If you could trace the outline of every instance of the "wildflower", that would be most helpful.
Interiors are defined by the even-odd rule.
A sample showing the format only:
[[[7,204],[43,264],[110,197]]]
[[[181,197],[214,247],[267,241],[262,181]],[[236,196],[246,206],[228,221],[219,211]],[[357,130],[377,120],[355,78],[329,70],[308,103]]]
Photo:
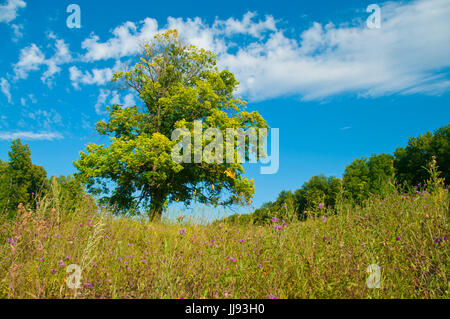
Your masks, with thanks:
[[[278,298],[272,295],[269,295],[269,299],[278,299]]]
[[[58,265],[60,267],[65,267],[65,264],[63,263]]]
[[[53,274],[55,274],[56,270],[55,272],[55,269],[52,269],[51,272]]]
[[[262,269],[262,264],[258,264],[258,267]]]
[[[70,258],[70,256],[66,256],[66,259],[69,260]]]
[[[244,240],[240,239],[242,240],[238,240],[238,242],[242,243],[246,241]]]
[[[406,199],[407,197],[406,196],[402,196],[402,199]]]
[[[434,244],[437,244],[442,242],[442,239],[441,238],[437,238],[434,240]]]
[[[142,263],[146,263],[148,262],[144,259],[143,258]]]
[[[90,223],[86,224],[90,227],[92,227],[92,224]]]
[[[224,297],[227,298],[228,298],[229,294],[228,291],[225,291],[224,293]]]
[[[327,237],[325,235],[323,238],[323,241],[327,241]]]
[[[400,236],[397,236],[396,239],[398,241],[400,241]]]
[[[447,237],[445,235],[443,238],[444,241],[447,241]]]
[[[94,286],[90,283],[85,283],[85,285],[83,286],[88,287],[92,287]]]
[[[280,220],[276,217],[273,217],[272,220],[272,222],[277,222]]]
[[[180,229],[179,232],[180,235],[185,235],[186,233],[185,229]]]
[[[129,243],[128,242],[127,247],[130,247],[132,245]]]
[[[234,258],[230,258],[227,260],[234,262],[237,260]]]
[[[319,209],[320,207],[321,209],[325,207],[325,204],[323,203],[319,203],[318,207],[319,205]]]
[[[321,219],[323,221],[321,222],[326,222],[327,220],[326,216],[323,215]]]
[[[94,267],[98,267],[98,265],[94,262],[92,262],[92,264]]]
[[[56,238],[60,238],[60,235],[58,234],[55,235]]]
[[[273,229],[277,229],[280,230],[284,228],[280,225],[277,225],[277,224],[273,226],[275,228]]]
[[[7,239],[10,244],[14,246],[15,244],[13,239],[11,238],[9,238]]]
[[[288,207],[285,205],[283,205],[283,209],[286,209]]]
[[[83,223],[80,223],[79,226],[83,226]]]

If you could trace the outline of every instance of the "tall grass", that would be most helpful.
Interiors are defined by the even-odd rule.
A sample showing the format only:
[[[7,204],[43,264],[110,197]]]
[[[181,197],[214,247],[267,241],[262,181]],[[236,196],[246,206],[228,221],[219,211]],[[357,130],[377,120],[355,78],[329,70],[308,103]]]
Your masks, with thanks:
[[[29,211],[21,209],[15,221],[0,220],[0,298],[449,298],[449,245],[448,240],[449,194],[435,173],[426,189],[415,189],[402,195],[393,188],[384,198],[374,196],[361,207],[345,201],[339,205],[337,214],[319,206],[312,216],[320,216],[303,222],[293,220],[283,224],[275,219],[271,225],[261,226],[224,223],[204,224],[192,223],[180,218],[168,218],[166,223],[151,223],[143,219],[111,216],[106,208],[96,209],[89,200],[80,200],[74,212],[67,214],[64,207],[65,199],[59,194],[57,185],[53,185],[51,194],[42,199],[39,210]],[[69,264],[77,264],[82,268],[81,287],[75,291],[67,286],[66,282],[70,274],[66,271]],[[366,271],[371,263],[379,266],[381,277],[381,288],[370,288],[365,284],[369,275]]]

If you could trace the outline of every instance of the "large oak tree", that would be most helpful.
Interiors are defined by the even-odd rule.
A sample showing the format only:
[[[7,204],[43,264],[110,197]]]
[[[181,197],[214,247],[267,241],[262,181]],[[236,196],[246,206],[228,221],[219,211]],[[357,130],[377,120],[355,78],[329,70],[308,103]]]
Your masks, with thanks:
[[[156,36],[153,42],[145,44],[138,61],[132,69],[115,73],[112,81],[121,84],[124,88],[133,89],[143,105],[125,108],[120,105],[109,106],[108,120],[98,122],[96,128],[99,134],[109,136],[110,142],[108,146],[89,143],[86,152],[80,152],[80,159],[74,163],[79,171],[76,175],[85,183],[89,190],[102,195],[102,200],[112,206],[117,213],[132,212],[146,212],[153,220],[159,220],[164,208],[169,202],[178,201],[188,204],[193,200],[203,203],[217,205],[245,204],[251,200],[254,192],[254,182],[243,176],[244,170],[241,163],[235,161],[228,164],[225,156],[223,161],[194,163],[178,163],[172,160],[171,151],[180,141],[172,141],[172,134],[176,128],[183,128],[194,134],[194,121],[202,121],[202,131],[211,128],[219,128],[225,137],[227,128],[246,130],[250,128],[269,128],[259,113],[245,111],[245,101],[233,96],[238,84],[233,74],[226,70],[220,71],[216,65],[216,57],[214,53],[185,44],[181,41],[175,29]],[[250,147],[246,146],[244,156],[248,159]],[[206,138],[202,143],[203,147],[213,140],[211,135],[210,142]]]

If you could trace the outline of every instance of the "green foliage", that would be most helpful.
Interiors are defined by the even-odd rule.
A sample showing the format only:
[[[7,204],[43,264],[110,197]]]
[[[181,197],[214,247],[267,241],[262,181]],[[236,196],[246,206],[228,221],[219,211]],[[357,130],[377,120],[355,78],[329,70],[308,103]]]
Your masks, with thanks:
[[[216,65],[216,56],[212,53],[192,46],[187,46],[179,42],[177,31],[169,31],[155,37],[153,44],[146,44],[139,62],[129,71],[115,73],[113,80],[135,91],[143,103],[142,107],[135,106],[125,109],[118,105],[110,106],[108,120],[98,122],[96,128],[99,134],[109,136],[110,140],[109,146],[90,143],[87,147],[87,152],[80,152],[80,159],[73,164],[79,171],[76,175],[87,187],[90,192],[103,195],[102,202],[114,207],[116,213],[137,213],[147,212],[152,219],[160,220],[163,209],[169,202],[178,201],[188,204],[194,200],[206,204],[221,205],[244,204],[250,201],[254,192],[254,182],[243,176],[244,170],[240,163],[177,163],[172,160],[171,151],[179,141],[171,139],[173,131],[178,128],[183,128],[194,135],[194,120],[202,120],[202,130],[209,128],[219,128],[225,137],[226,128],[247,129],[251,127],[258,128],[267,128],[265,121],[257,112],[245,112],[245,101],[233,97],[233,92],[238,84],[232,73],[226,70],[219,71]],[[203,140],[203,149],[211,141]],[[247,158],[249,153],[247,148],[245,155]]]
[[[5,213],[12,218],[15,214],[18,206],[21,202],[25,206],[35,204],[36,196],[43,195],[48,191],[49,187],[46,170],[41,166],[32,164],[31,157],[31,153],[28,145],[21,143],[20,139],[12,141],[11,149],[8,153],[9,157],[9,162],[0,162],[0,211]]]
[[[362,201],[369,198],[370,194],[382,194],[391,179],[393,183],[394,176],[393,157],[388,154],[380,154],[378,155],[372,155],[368,160],[364,158],[357,159],[346,167],[343,179],[344,187],[346,196],[354,200],[358,203],[362,203]]]
[[[447,185],[450,180],[450,124],[437,130],[433,133],[429,132],[418,137],[411,137],[405,148],[398,148],[395,152],[395,160],[394,164],[396,171],[397,181],[401,183],[405,182],[410,186],[414,186],[420,184],[424,184],[428,177],[427,167],[428,163],[432,160],[432,156],[435,156],[437,164]]]

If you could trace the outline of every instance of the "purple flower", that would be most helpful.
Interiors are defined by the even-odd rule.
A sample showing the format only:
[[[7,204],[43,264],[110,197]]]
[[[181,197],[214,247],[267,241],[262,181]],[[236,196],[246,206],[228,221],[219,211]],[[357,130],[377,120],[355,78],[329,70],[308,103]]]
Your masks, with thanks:
[[[238,240],[238,242],[242,243],[246,241],[244,240],[240,239],[242,240]]]
[[[402,196],[402,199],[406,199],[407,197],[406,196]]]
[[[326,241],[327,239],[327,237],[325,235],[323,238],[323,241]]]
[[[44,261],[44,258],[39,258],[40,263],[41,262]]]
[[[62,263],[62,264],[57,265],[60,267],[65,267],[65,264]]]
[[[262,264],[258,264],[258,267],[262,269]]]
[[[55,274],[56,270],[55,272],[55,269],[52,269],[51,272],[53,274]]]
[[[234,258],[230,258],[227,260],[234,262],[237,260]]]
[[[185,229],[180,229],[179,232],[180,235],[185,235],[186,233]]]
[[[269,295],[269,299],[278,299],[278,298],[272,295]]]
[[[443,238],[444,241],[447,241],[447,237],[445,235]]]
[[[13,239],[11,238],[9,238],[7,239],[10,244],[14,246],[15,244]]]
[[[288,207],[285,205],[283,205],[283,209],[286,209]]]
[[[142,263],[146,263],[148,262],[144,259],[143,258]]]
[[[280,225],[277,225],[277,224],[273,226],[275,230],[276,229],[281,230],[284,228]]]
[[[323,221],[321,222],[326,222],[327,220],[326,216],[322,216],[321,220]]]
[[[272,220],[272,222],[277,222],[280,220],[276,217],[273,217]]]
[[[319,208],[324,208],[325,206],[325,204],[323,203],[319,203],[318,207],[319,205]]]
[[[66,256],[66,259],[69,260],[70,258],[70,256]]]
[[[440,238],[436,238],[434,241],[435,244],[441,243],[442,241],[442,239]]]
[[[85,285],[83,286],[88,287],[92,287],[94,286],[90,283],[85,283]]]
[[[398,241],[400,241],[400,236],[397,236],[396,239]]]

